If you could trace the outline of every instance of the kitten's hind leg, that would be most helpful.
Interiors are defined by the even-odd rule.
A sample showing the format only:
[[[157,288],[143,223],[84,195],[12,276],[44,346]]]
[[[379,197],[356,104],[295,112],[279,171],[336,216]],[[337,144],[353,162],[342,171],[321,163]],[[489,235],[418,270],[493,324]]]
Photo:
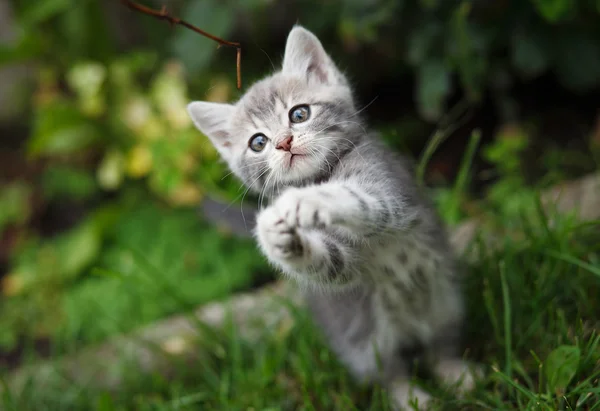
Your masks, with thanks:
[[[432,399],[431,395],[413,383],[407,377],[399,377],[391,382],[388,386],[388,389],[393,409],[399,411],[422,410],[426,410],[429,404]]]
[[[430,356],[431,371],[436,378],[444,385],[455,390],[459,396],[474,389],[476,385],[476,381],[483,376],[483,369],[475,364],[473,364],[461,358],[461,339],[462,321],[458,320],[450,322],[439,330],[437,335],[432,345],[432,350]]]
[[[483,373],[481,367],[470,363],[457,357],[448,357],[446,358],[442,358],[436,362],[433,368],[433,371],[436,377],[445,385],[453,386],[459,394],[463,394],[467,392],[471,391],[475,388],[477,379],[482,377]]]

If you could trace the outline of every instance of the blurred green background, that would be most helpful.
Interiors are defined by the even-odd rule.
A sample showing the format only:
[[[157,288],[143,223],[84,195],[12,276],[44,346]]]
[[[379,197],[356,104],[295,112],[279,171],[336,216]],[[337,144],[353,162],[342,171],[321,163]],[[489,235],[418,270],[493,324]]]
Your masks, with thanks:
[[[227,172],[208,140],[193,128],[184,108],[189,100],[234,101],[248,85],[279,66],[287,33],[296,21],[316,33],[354,85],[360,106],[391,147],[422,160],[420,171],[448,224],[454,224],[487,208],[503,214],[520,214],[521,205],[532,201],[534,190],[597,170],[600,141],[600,0],[350,0],[324,1],[246,0],[167,0],[142,3],[156,9],[166,4],[170,12],[217,36],[242,43],[242,91],[235,87],[235,49],[217,48],[215,43],[190,31],[129,10],[117,0],[0,0],[0,367],[16,367],[30,355],[56,355],[241,290],[249,289],[276,278],[249,238],[234,236],[244,189]],[[229,214],[205,214],[201,205],[210,199],[215,210],[229,210]]]

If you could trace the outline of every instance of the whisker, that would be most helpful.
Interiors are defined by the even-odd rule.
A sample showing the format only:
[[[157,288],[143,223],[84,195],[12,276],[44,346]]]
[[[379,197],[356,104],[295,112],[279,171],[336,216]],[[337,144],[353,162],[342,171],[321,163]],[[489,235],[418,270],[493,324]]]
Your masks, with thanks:
[[[265,54],[269,61],[273,69],[273,71],[276,71],[276,68],[268,53],[262,48],[254,41],[252,42]]]
[[[275,175],[276,174],[272,171],[271,171],[263,187],[259,196],[258,203],[259,210],[260,209],[262,209],[264,197],[265,197],[267,188],[270,181]]]
[[[315,146],[311,147],[307,147],[308,150],[311,151],[311,154],[316,152],[322,156],[323,156],[323,159],[331,169],[333,167],[327,159],[327,156],[323,154],[323,152],[319,149],[323,149],[327,150],[337,157],[339,163],[340,162],[341,164],[341,160],[337,154],[333,150],[323,146],[316,147]]]
[[[356,150],[356,151],[362,159],[362,160],[366,162],[366,161],[358,149],[358,148],[355,143],[348,139],[343,137],[336,137],[338,138],[345,141],[349,142]],[[367,134],[366,130],[364,130],[364,127],[360,126],[363,128],[366,136]],[[320,138],[325,139],[325,137],[319,136]],[[315,141],[319,141],[317,138],[316,140],[312,140]],[[358,123],[357,123],[357,124],[361,125]],[[369,144],[371,143],[366,143]]]
[[[349,116],[352,117],[353,117],[357,115],[361,112],[363,111],[375,102],[379,96],[375,96],[369,103],[362,108],[358,110],[358,111],[351,115]]]
[[[250,178],[254,178],[254,175],[258,175],[258,177],[248,186],[247,187],[243,193],[239,195],[226,206],[222,211],[223,212],[230,208],[241,196],[242,198],[242,202],[243,204],[243,199],[254,183],[267,171],[268,171],[268,167],[264,167],[262,168],[252,176]],[[238,190],[238,191],[246,185],[243,182]],[[242,211],[242,217],[243,215],[243,209]]]
[[[242,167],[240,167],[238,171],[240,171],[254,166],[268,163],[268,160],[263,160],[265,161],[262,161],[246,165]],[[221,181],[230,175],[234,173],[234,171],[230,171],[230,172],[224,175],[221,179]]]
[[[270,169],[266,166],[265,169],[256,179],[252,181],[252,183],[248,185],[248,187],[243,194],[240,204],[240,209],[245,228],[248,229],[247,224],[243,210],[243,205],[244,199],[247,194],[256,181],[259,179],[267,172],[271,173]]]

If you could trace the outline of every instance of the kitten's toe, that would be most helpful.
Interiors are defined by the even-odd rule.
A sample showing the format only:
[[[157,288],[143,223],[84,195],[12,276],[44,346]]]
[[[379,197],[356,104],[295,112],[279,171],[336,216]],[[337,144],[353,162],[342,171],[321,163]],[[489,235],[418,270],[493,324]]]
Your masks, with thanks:
[[[435,374],[444,384],[456,386],[457,392],[461,394],[471,391],[475,388],[477,380],[483,376],[483,368],[459,359],[442,359],[435,367]]]
[[[299,223],[299,227],[308,228],[325,228],[331,224],[331,218],[326,209],[322,208],[318,202],[310,199],[307,199],[300,202],[297,218]]]
[[[431,395],[417,386],[414,385],[405,380],[401,380],[392,384],[389,390],[393,409],[396,411],[411,411],[418,410],[416,411],[427,410],[432,399]]]
[[[257,236],[260,244],[267,256],[280,260],[285,260],[301,256],[303,252],[303,247],[301,239],[296,229],[287,225],[285,221],[274,208],[270,207],[261,212],[257,219]]]
[[[287,259],[301,256],[303,251],[303,247],[299,237],[295,232],[285,232],[283,233],[271,233],[269,236],[269,241],[273,248],[273,252],[278,258]]]
[[[310,228],[323,228],[331,225],[331,217],[326,205],[321,200],[312,193],[297,189],[289,189],[278,201],[276,206],[286,223],[291,227]]]

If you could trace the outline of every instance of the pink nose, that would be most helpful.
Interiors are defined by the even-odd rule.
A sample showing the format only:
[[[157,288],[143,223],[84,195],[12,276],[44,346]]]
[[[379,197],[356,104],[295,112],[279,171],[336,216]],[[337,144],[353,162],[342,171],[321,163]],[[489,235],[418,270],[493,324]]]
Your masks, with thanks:
[[[289,136],[280,142],[276,145],[276,149],[280,149],[286,151],[290,151],[291,149],[291,144],[293,140],[293,136]]]

